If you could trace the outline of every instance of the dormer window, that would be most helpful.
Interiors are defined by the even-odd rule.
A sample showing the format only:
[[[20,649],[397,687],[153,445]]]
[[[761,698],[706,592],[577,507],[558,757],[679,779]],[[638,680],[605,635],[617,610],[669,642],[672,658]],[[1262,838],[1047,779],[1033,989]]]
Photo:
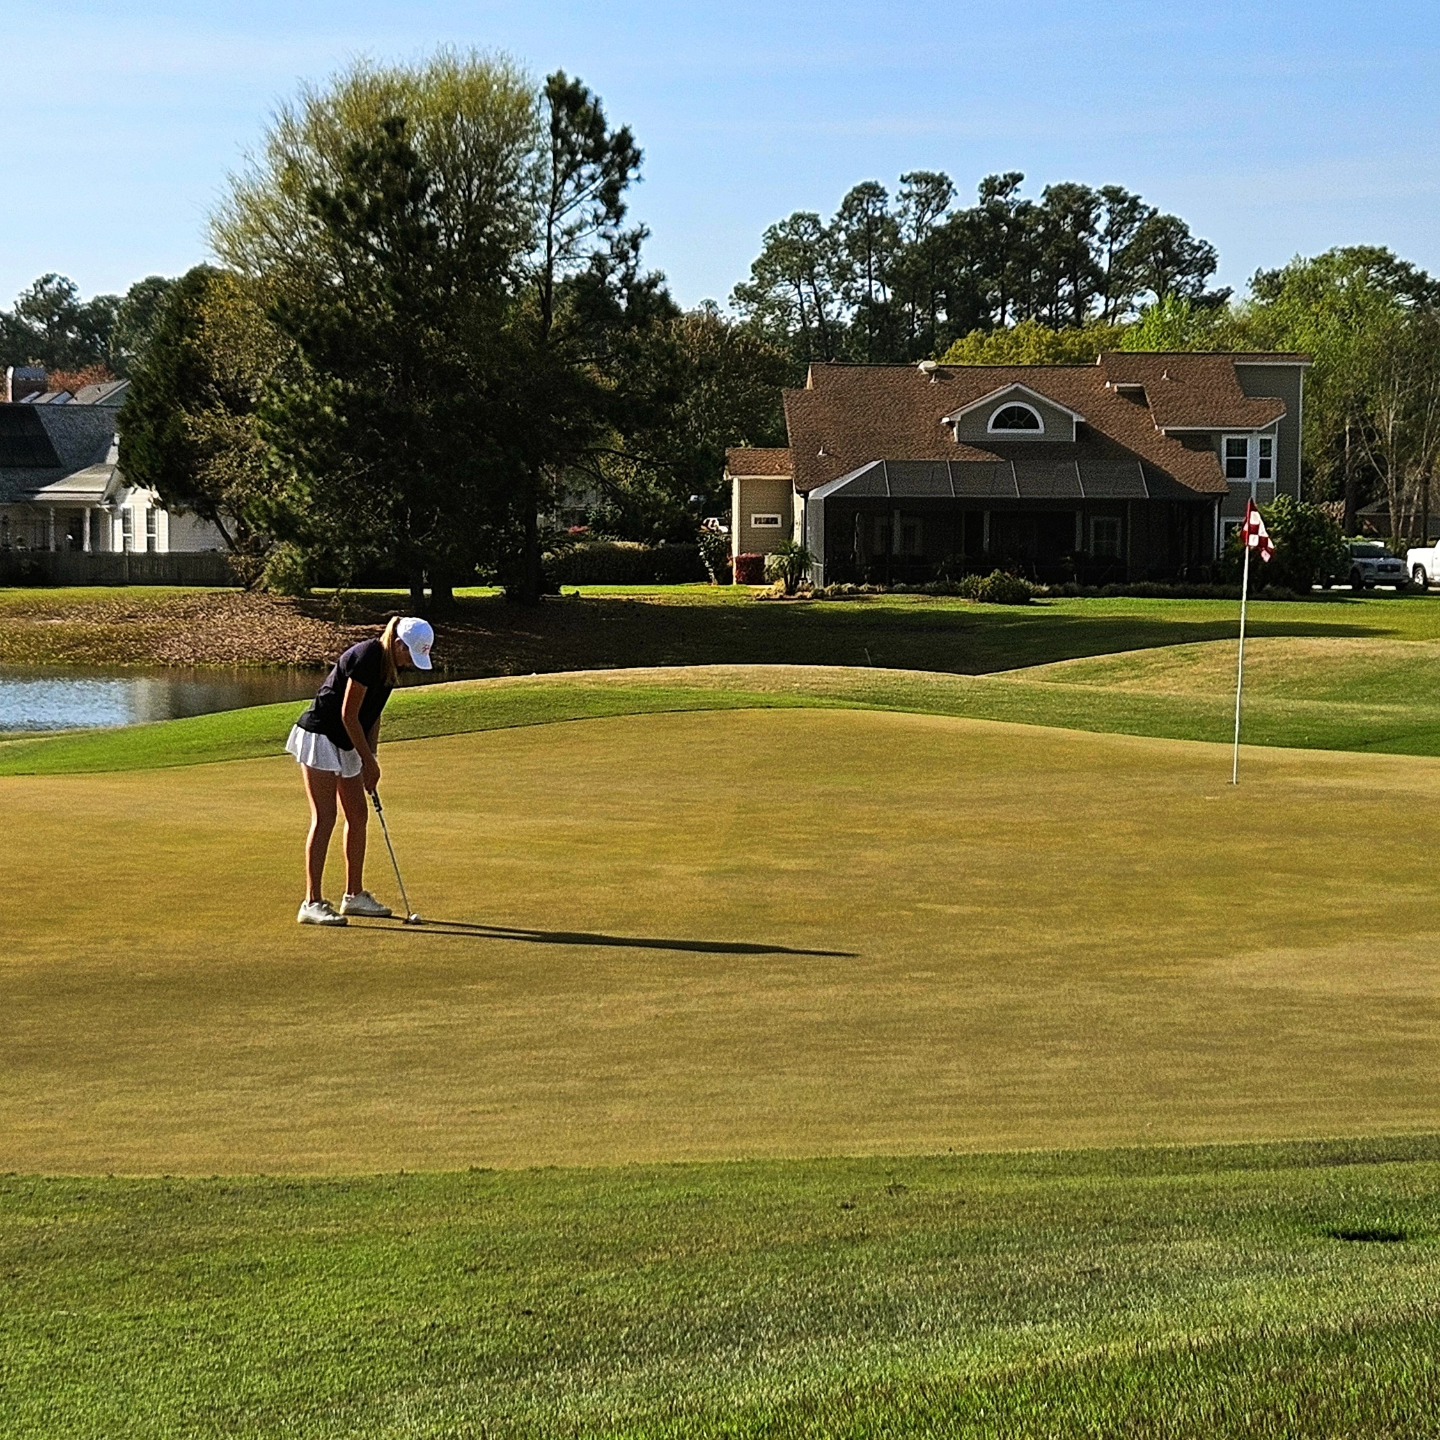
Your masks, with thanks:
[[[1028,405],[1020,403],[1009,403],[996,410],[991,416],[988,428],[991,433],[1012,433],[1017,432],[1044,433],[1044,423],[1038,412]]]
[[[1076,436],[1076,426],[1084,417],[1057,401],[1022,384],[1011,383],[989,392],[942,417],[942,423],[951,427],[958,441],[996,437],[1024,440],[1038,439],[1073,440]],[[948,372],[952,377],[963,374],[964,367]]]

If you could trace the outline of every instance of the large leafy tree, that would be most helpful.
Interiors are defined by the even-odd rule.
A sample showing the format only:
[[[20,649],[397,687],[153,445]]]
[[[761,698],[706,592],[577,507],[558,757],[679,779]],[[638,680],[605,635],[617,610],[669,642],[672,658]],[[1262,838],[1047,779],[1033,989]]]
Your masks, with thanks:
[[[273,366],[264,386],[258,428],[276,492],[272,526],[306,556],[313,573],[344,579],[376,566],[402,573],[418,596],[427,582],[442,598],[482,555],[511,548],[516,493],[526,472],[517,399],[523,397],[523,359],[511,335],[522,264],[535,245],[539,128],[535,89],[509,62],[444,52],[418,67],[356,66],[325,88],[308,88],[278,115],[263,152],[235,182],[212,223],[213,244],[235,273],[272,338]]]
[[[1317,497],[1343,497],[1346,528],[1353,532],[1357,508],[1382,494],[1392,507],[1392,529],[1397,533],[1427,495],[1435,463],[1437,398],[1440,394],[1440,349],[1436,343],[1436,318],[1440,311],[1440,282],[1382,247],[1337,247],[1314,258],[1299,258],[1278,269],[1258,272],[1251,282],[1251,300],[1237,314],[1250,348],[1301,351],[1314,360],[1306,387],[1304,454]]]
[[[278,339],[279,360],[261,408],[261,431],[283,494],[292,499],[276,523],[301,549],[346,571],[385,564],[442,594],[480,562],[501,571],[513,596],[534,601],[540,590],[540,517],[567,471],[634,425],[635,402],[621,379],[642,331],[674,312],[658,278],[640,269],[643,229],[625,226],[627,189],[639,171],[640,153],[628,128],[610,126],[596,97],[580,82],[557,72],[539,89],[506,61],[444,51],[419,67],[356,67],[282,110],[261,153],[235,182],[211,227],[216,250],[250,290]]]
[[[697,518],[724,514],[730,502],[722,480],[726,448],[737,444],[784,445],[785,435],[778,397],[790,369],[786,355],[747,328],[728,321],[712,303],[646,327],[640,332],[624,373],[624,387],[637,402],[648,396],[651,403],[633,405],[626,430],[614,432],[611,446],[595,449],[577,472],[582,483],[600,497],[594,520],[603,531],[634,539],[685,539],[693,537]]]
[[[513,502],[520,531],[518,548],[501,557],[500,573],[510,597],[533,604],[542,592],[540,516],[556,497],[570,471],[615,448],[613,438],[643,425],[668,394],[636,383],[636,364],[646,332],[675,314],[659,276],[642,271],[640,257],[645,229],[625,226],[628,189],[638,175],[642,156],[628,127],[611,127],[598,97],[578,80],[558,71],[546,80],[540,100],[541,138],[533,180],[534,240],[519,268],[521,282],[509,332],[513,352],[525,375],[515,403],[522,451]]]
[[[407,139],[404,116],[383,119],[372,137],[355,141],[342,156],[336,183],[313,186],[307,202],[316,226],[312,239],[328,258],[334,289],[281,291],[271,310],[272,323],[292,348],[266,387],[260,411],[261,432],[283,486],[282,533],[324,556],[347,579],[368,566],[400,571],[419,599],[426,580],[443,593],[477,561],[473,543],[495,518],[495,450],[504,446],[503,397],[498,408],[492,355],[503,319],[502,276],[480,257],[441,246],[434,179]]]
[[[195,513],[216,525],[249,580],[258,576],[271,540],[267,522],[274,505],[254,420],[259,396],[276,360],[266,342],[274,338],[236,276],[210,266],[199,266],[168,286],[157,308],[149,340],[133,370],[131,388],[120,416],[120,461],[129,481],[155,489],[169,509]]]

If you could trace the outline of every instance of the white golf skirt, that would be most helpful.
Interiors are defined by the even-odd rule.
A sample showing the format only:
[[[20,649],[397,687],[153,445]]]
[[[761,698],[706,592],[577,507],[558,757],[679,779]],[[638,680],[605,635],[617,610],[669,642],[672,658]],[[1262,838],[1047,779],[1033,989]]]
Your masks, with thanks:
[[[341,750],[328,737],[303,729],[297,725],[291,729],[285,748],[302,766],[337,774],[344,778],[354,778],[362,773],[362,761],[356,749]]]

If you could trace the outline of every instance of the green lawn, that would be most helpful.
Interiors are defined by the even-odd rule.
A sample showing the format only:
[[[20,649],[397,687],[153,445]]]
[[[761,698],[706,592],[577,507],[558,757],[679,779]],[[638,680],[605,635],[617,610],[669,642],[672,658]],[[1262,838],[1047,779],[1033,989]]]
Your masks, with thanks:
[[[927,672],[760,665],[529,677],[404,690],[387,714],[384,794],[412,898],[431,923],[316,932],[293,925],[304,801],[282,742],[293,704],[116,732],[0,744],[0,798],[10,839],[0,915],[0,1434],[8,1436],[851,1436],[1440,1436],[1440,984],[1433,861],[1420,818],[1440,806],[1440,608],[1420,599],[1258,607],[1243,786],[1232,790],[1225,746],[1230,726],[1233,606],[1078,601],[1008,613],[946,603],[771,606],[710,594],[561,601],[509,626],[496,655],[592,653],[602,667],[646,644],[815,659],[877,647],[937,661]],[[377,834],[369,880],[392,895]]]
[[[1222,743],[1233,733],[1235,643],[1212,641],[1075,660],[984,676],[823,666],[725,666],[588,672],[409,687],[396,694],[387,711],[384,734],[392,741],[629,714],[718,709],[841,708],[883,709]],[[1440,640],[1259,637],[1248,646],[1245,740],[1256,745],[1440,755]],[[47,738],[0,741],[0,775],[50,774],[164,767],[277,754],[300,706],[288,703],[146,726]]]
[[[839,602],[759,602],[745,589],[697,586],[572,592],[534,609],[509,605],[493,593],[464,593],[454,609],[438,618],[437,657],[452,678],[578,670],[704,664],[823,664],[976,674],[1108,653],[1234,637],[1239,609],[1235,602],[1103,598],[1046,600],[1027,607],[982,606],[960,600],[906,595],[866,597]],[[151,591],[134,587],[109,591],[0,591],[0,662],[18,664],[320,663],[350,642],[358,627],[378,626],[406,597],[380,591],[291,602],[218,591]],[[1260,602],[1252,608],[1252,634],[1264,637],[1346,637],[1440,642],[1440,606],[1433,597],[1346,597],[1304,602]]]
[[[396,1176],[300,1183],[271,1180],[0,1180],[0,1429],[13,1440],[268,1436],[489,1437],[1049,1437],[1053,1436],[1418,1437],[1440,1432],[1440,1140],[1379,1143]]]
[[[1440,807],[1440,761],[1380,755],[1254,748],[1235,791],[1225,747],[870,710],[796,708],[631,715],[382,744],[387,807],[413,902],[434,924],[321,932],[295,926],[305,803],[287,756],[171,770],[0,778],[10,846],[0,901],[0,1004],[7,1044],[0,1090],[0,1173],[326,1173],[697,1159],[1273,1139],[1440,1129],[1440,990],[1433,855],[1404,817]],[[377,836],[369,879],[391,899],[395,889]]]

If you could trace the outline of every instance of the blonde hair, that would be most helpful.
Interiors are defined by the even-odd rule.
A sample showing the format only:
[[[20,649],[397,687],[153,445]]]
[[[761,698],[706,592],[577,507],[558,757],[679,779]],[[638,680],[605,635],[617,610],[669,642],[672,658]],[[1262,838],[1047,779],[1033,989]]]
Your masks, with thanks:
[[[393,689],[399,682],[399,674],[395,656],[395,648],[398,642],[397,629],[403,617],[396,615],[389,619],[380,637],[380,642],[385,653],[386,667],[385,683]]]

